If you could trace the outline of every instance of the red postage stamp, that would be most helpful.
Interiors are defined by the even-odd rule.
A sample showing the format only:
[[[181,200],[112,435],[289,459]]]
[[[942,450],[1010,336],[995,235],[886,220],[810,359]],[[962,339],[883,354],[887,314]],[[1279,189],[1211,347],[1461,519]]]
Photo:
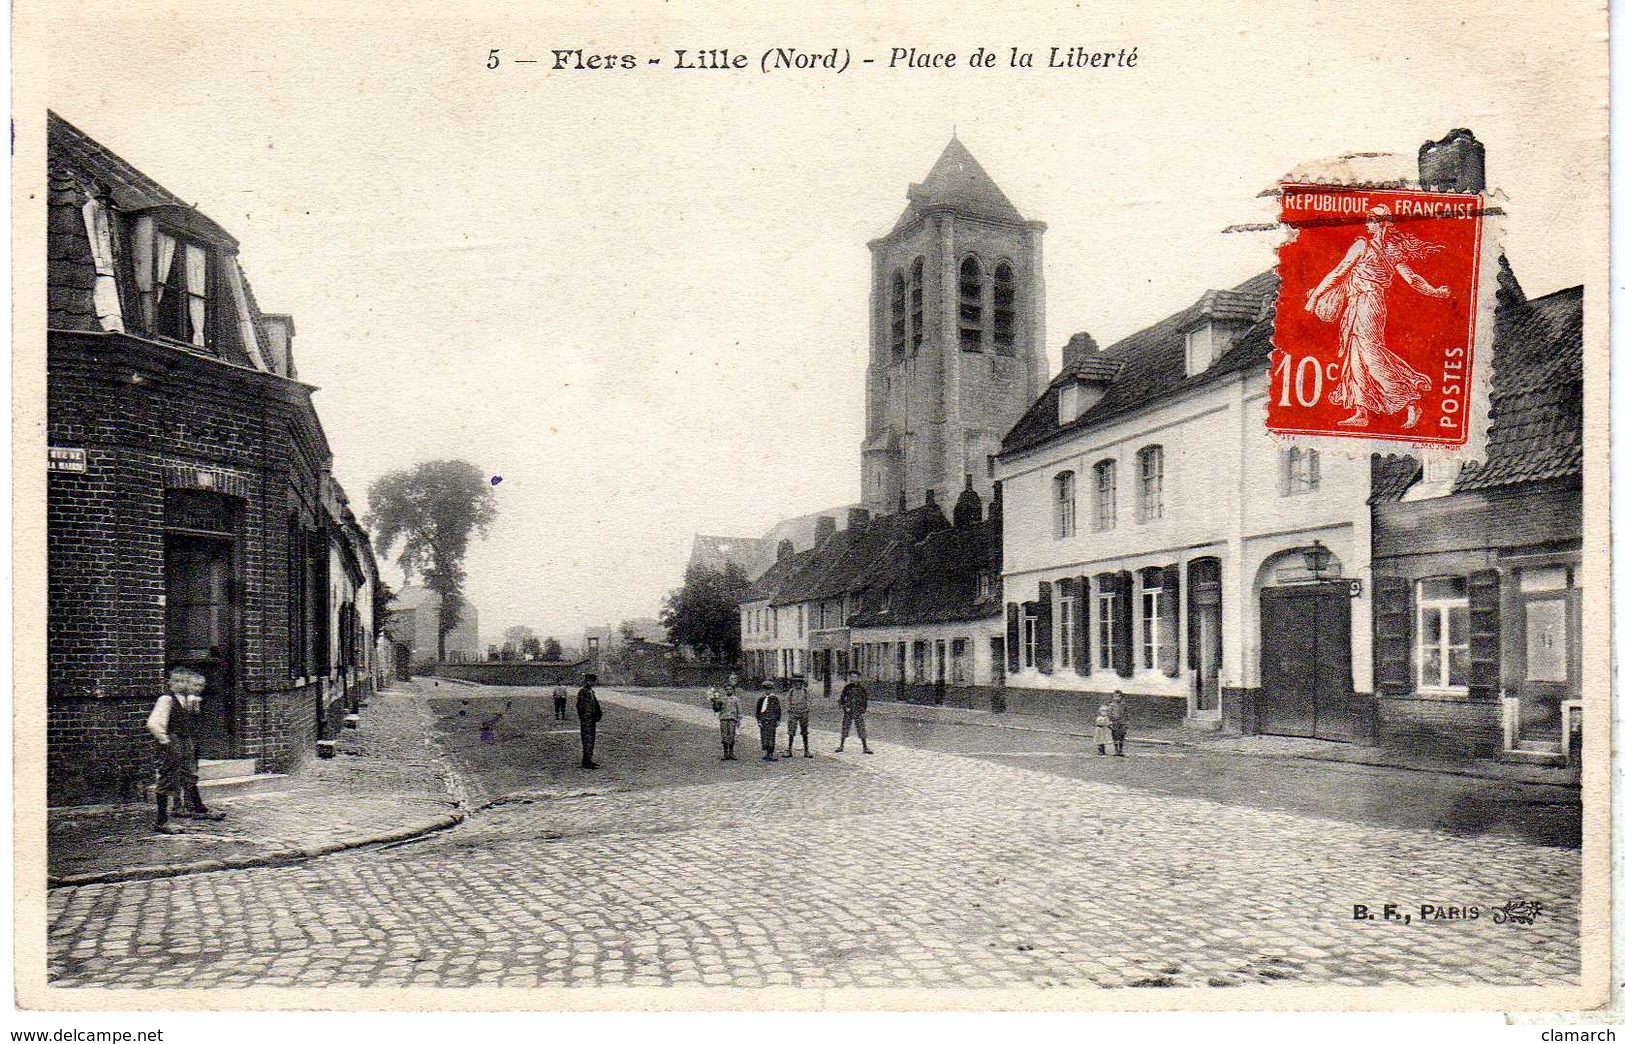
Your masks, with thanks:
[[[1280,295],[1277,306],[1268,406],[1268,428],[1280,434],[1372,439],[1455,448],[1468,445],[1475,405],[1475,358],[1480,330],[1479,297],[1485,211],[1481,195],[1299,184],[1282,185],[1282,221],[1294,232],[1279,252]]]

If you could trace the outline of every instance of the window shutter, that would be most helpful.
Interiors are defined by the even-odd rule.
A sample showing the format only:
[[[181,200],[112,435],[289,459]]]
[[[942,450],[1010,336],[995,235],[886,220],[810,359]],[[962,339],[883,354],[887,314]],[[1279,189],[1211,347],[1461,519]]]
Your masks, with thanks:
[[[1495,569],[1474,571],[1468,578],[1469,615],[1469,686],[1471,698],[1493,700],[1498,698],[1501,681],[1501,642],[1500,575]]]
[[[1167,677],[1178,677],[1180,672],[1180,653],[1178,645],[1179,596],[1180,588],[1179,565],[1166,566],[1162,571],[1163,596],[1160,601],[1161,621],[1160,666]]]
[[[1053,633],[1054,625],[1052,587],[1051,582],[1040,582],[1038,586],[1038,600],[1036,606],[1036,656],[1038,671],[1047,674],[1053,673],[1054,662]]]
[[[1186,605],[1185,619],[1186,623],[1186,662],[1194,666],[1200,662],[1200,639],[1199,612],[1196,599],[1200,578],[1200,573],[1196,563],[1187,566],[1187,581],[1185,593]]]
[[[1017,673],[1021,668],[1021,647],[1022,643],[1021,626],[1021,611],[1018,603],[1011,602],[1007,604],[1007,625],[1006,648],[1007,669],[1009,673]]]
[[[1074,651],[1074,669],[1079,675],[1088,676],[1091,672],[1091,654],[1092,644],[1091,615],[1092,603],[1089,578],[1086,574],[1077,578],[1074,583],[1075,596],[1074,623],[1075,632]]]
[[[1139,608],[1134,604],[1134,589],[1133,574],[1125,570],[1118,573],[1116,582],[1120,612],[1116,620],[1116,661],[1119,674],[1126,678],[1133,677],[1136,652],[1133,641],[1133,620]]]
[[[1411,662],[1411,652],[1414,615],[1412,603],[1412,583],[1405,578],[1377,575],[1373,582],[1374,635],[1377,687],[1383,696],[1407,696],[1414,690]]]

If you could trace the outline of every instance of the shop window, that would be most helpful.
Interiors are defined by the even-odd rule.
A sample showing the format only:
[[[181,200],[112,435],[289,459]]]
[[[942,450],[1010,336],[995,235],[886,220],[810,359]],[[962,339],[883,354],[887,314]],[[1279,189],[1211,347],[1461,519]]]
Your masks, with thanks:
[[[1420,580],[1417,584],[1418,652],[1417,658],[1418,687],[1424,689],[1466,691],[1468,684],[1469,649],[1469,610],[1466,578],[1449,577]]]

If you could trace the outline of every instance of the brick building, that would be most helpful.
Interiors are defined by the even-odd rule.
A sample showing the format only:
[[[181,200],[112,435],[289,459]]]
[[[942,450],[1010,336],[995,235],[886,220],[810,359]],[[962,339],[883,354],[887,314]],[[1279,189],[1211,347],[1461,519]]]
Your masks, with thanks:
[[[261,313],[239,263],[237,241],[215,222],[52,113],[48,128],[48,749],[49,801],[59,804],[137,796],[151,778],[150,741],[142,724],[170,664],[194,665],[208,678],[203,757],[244,761],[254,771],[287,771],[297,766],[373,683],[372,595],[377,573],[370,544],[347,509],[309,386],[297,380],[289,316]]]
[[[1582,289],[1578,286],[1529,300],[1505,265],[1500,280],[1489,435],[1485,461],[1454,469],[1400,455],[1379,459],[1372,497],[1377,683],[1385,741],[1475,756],[1495,754],[1531,761],[1565,761],[1578,717],[1582,575]]]

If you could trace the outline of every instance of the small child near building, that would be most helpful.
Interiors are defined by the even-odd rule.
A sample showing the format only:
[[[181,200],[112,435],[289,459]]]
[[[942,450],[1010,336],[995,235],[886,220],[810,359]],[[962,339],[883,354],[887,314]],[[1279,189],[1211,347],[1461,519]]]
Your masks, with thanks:
[[[145,724],[157,743],[160,762],[156,790],[156,831],[167,834],[181,834],[181,828],[170,821],[171,802],[176,816],[216,821],[226,818],[224,813],[210,810],[205,806],[198,789],[198,735],[201,731],[202,697],[207,682],[201,673],[189,667],[175,666],[167,672],[167,692],[158,698]]]
[[[1094,722],[1094,731],[1093,738],[1096,745],[1098,755],[1103,756],[1107,754],[1106,745],[1109,735],[1108,706],[1102,705],[1098,708],[1097,717]]]

